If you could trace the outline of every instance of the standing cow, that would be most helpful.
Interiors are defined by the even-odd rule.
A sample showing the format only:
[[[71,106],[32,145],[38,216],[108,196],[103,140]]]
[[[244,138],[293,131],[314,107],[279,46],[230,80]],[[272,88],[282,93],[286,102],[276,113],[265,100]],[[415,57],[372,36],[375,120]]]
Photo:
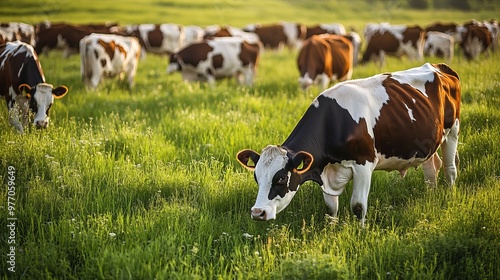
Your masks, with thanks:
[[[422,166],[426,182],[432,185],[436,184],[437,175],[442,163],[437,151],[440,147],[443,156],[445,176],[450,184],[454,184],[457,174],[456,159],[458,158],[457,149],[460,120],[460,85],[457,73],[444,64],[431,64],[427,63],[423,66],[393,73],[386,73],[363,79],[342,82],[325,91],[315,99],[284,143],[280,146],[270,145],[263,149],[261,155],[252,150],[242,150],[237,155],[238,162],[248,169],[254,171],[254,177],[259,187],[256,203],[251,210],[251,218],[258,220],[275,219],[277,214],[288,205],[301,184],[311,179],[321,185],[325,201],[331,213],[336,217],[338,209],[338,198],[349,181],[353,179],[353,189],[350,205],[353,212],[364,225],[373,170],[398,170],[403,177],[408,168]]]
[[[445,59],[449,62],[453,61],[454,53],[454,44],[455,40],[454,40],[453,36],[440,32],[434,31],[430,31],[425,33],[424,54],[431,56],[441,57]]]
[[[367,24],[365,27],[365,39],[367,42],[367,46],[362,58],[361,63],[365,63],[371,61],[379,61],[379,66],[382,67],[385,62],[385,55],[389,55],[397,57],[401,57],[405,55],[411,60],[423,61],[424,34],[426,34],[421,27],[417,26],[410,27],[403,25],[391,25],[387,23],[382,23],[380,24]]]
[[[81,70],[82,79],[88,89],[96,89],[103,77],[112,77],[119,76],[121,80],[126,76],[129,88],[133,88],[135,82],[135,78],[141,53],[141,47],[137,38],[110,34],[97,34],[93,33],[83,38],[80,42]]]
[[[0,46],[0,95],[5,98],[9,112],[9,122],[21,133],[23,134],[25,123],[28,119],[30,111],[35,114],[33,124],[38,128],[46,128],[49,124],[49,111],[54,101],[54,98],[60,98],[67,94],[68,90],[67,86],[60,86],[55,88],[50,84],[46,83],[42,68],[37,55],[32,46],[28,44],[18,41],[13,42],[8,42],[4,45]]]
[[[314,84],[318,84],[321,90],[325,89],[330,83],[330,81],[343,81],[351,78],[353,66],[353,47],[351,41],[342,36],[327,34],[315,35],[310,38],[305,40],[297,58],[297,63],[300,74],[299,83],[302,89],[305,90],[310,86]]]
[[[205,81],[213,85],[218,78],[235,77],[240,84],[252,85],[258,61],[260,49],[259,44],[252,44],[239,37],[221,37],[199,43],[192,44],[184,48],[177,53],[170,56],[170,61],[167,69],[167,73],[172,73],[180,70],[184,80],[191,81]]]

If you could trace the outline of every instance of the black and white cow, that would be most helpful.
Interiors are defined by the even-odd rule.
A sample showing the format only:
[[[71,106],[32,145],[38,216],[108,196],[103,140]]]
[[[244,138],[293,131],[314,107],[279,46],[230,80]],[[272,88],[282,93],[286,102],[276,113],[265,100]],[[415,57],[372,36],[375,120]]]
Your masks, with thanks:
[[[444,64],[431,64],[427,63],[422,66],[402,71],[377,75],[363,79],[345,81],[326,90],[315,99],[284,143],[280,145],[270,145],[264,148],[260,154],[252,150],[242,150],[237,155],[238,161],[246,168],[254,171],[254,176],[259,188],[255,204],[251,210],[251,218],[258,220],[275,219],[277,214],[288,205],[301,184],[311,179],[321,185],[325,201],[332,215],[337,216],[338,206],[338,198],[349,181],[353,179],[353,190],[350,205],[353,212],[364,224],[373,170],[398,170],[403,177],[408,169],[422,165],[426,182],[431,185],[435,185],[438,172],[442,163],[437,151],[441,146],[445,175],[450,184],[454,184],[457,174],[456,160],[459,129],[460,101],[461,92],[458,74]]]
[[[35,114],[33,124],[38,128],[46,128],[49,124],[49,111],[55,98],[60,98],[67,94],[68,90],[67,86],[60,86],[55,88],[50,84],[46,83],[42,68],[36,53],[31,45],[18,41],[13,42],[8,42],[4,45],[0,46],[0,96],[5,98],[9,112],[9,122],[22,134],[24,130],[23,127],[28,118],[29,110]]]

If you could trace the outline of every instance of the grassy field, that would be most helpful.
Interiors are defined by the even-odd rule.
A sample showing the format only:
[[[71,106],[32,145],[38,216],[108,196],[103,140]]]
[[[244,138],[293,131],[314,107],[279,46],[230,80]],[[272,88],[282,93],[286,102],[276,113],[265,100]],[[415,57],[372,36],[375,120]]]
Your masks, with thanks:
[[[166,75],[167,58],[153,55],[140,62],[135,88],[131,93],[115,81],[107,81],[94,92],[86,92],[80,79],[78,55],[65,60],[59,51],[40,58],[48,83],[69,86],[70,94],[54,103],[51,113],[51,126],[46,130],[31,129],[21,136],[9,125],[5,105],[0,106],[0,174],[2,178],[0,213],[0,278],[21,279],[498,279],[500,275],[500,143],[500,83],[499,52],[469,63],[459,56],[449,65],[459,73],[462,83],[462,124],[459,148],[461,162],[456,186],[448,188],[441,177],[437,188],[426,188],[421,169],[410,170],[404,180],[396,173],[376,172],[372,180],[366,228],[362,228],[349,210],[350,184],[340,199],[339,221],[332,221],[327,215],[320,188],[314,182],[303,185],[290,205],[272,222],[251,221],[249,211],[256,197],[257,189],[253,176],[236,163],[235,154],[244,147],[259,150],[268,144],[283,142],[319,91],[316,87],[305,93],[298,89],[295,59],[297,52],[264,52],[261,58],[254,87],[240,87],[232,80],[222,80],[213,88],[204,84],[182,82],[180,75]],[[3,2],[0,14],[3,21],[22,21],[33,23],[46,19],[86,23],[108,20],[124,23],[155,22],[174,22],[184,24],[232,24],[238,26],[253,22],[300,21],[309,24],[320,22],[338,22],[359,28],[369,21],[429,24],[437,19],[461,21],[494,17],[495,11],[468,13],[452,11],[407,11],[400,7],[386,8],[380,4],[371,10],[364,1],[294,1],[183,1],[120,1],[121,6],[115,6],[116,1],[7,1]],[[354,79],[382,72],[406,69],[422,64],[390,58],[382,70],[372,65],[355,68]],[[10,215],[7,201],[9,181],[15,183],[15,207]],[[14,245],[15,273],[8,271],[11,249]],[[9,217],[16,217],[14,237],[10,238]]]

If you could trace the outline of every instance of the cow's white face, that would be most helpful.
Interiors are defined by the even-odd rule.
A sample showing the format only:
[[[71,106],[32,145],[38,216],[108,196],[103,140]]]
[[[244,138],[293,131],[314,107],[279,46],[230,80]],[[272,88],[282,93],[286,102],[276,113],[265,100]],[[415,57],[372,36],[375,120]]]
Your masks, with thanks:
[[[33,87],[29,87],[26,83],[19,86],[20,91],[29,99],[30,108],[35,114],[33,124],[38,128],[44,128],[48,127],[49,123],[49,116],[48,118],[49,111],[54,101],[54,97],[59,98],[63,97],[68,91],[67,87],[61,86],[54,89],[52,85],[44,83],[41,83]]]
[[[257,198],[255,203],[251,210],[251,218],[264,221],[276,218],[276,214],[280,212],[287,207],[300,186],[301,180],[301,175],[309,169],[313,160],[311,155],[305,152],[299,152],[294,157],[290,157],[285,149],[277,146],[269,145],[262,152],[262,156],[251,150],[245,150],[240,152],[237,157],[240,163],[245,167],[254,171],[255,179],[259,187]]]

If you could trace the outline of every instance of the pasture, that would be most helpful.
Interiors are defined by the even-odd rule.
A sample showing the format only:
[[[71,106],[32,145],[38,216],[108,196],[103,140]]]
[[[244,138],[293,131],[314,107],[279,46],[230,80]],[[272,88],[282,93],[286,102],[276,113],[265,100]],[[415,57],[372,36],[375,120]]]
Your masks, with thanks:
[[[113,80],[106,81],[94,92],[86,92],[80,76],[79,55],[64,59],[58,50],[40,57],[47,81],[55,85],[67,85],[70,91],[64,98],[55,101],[51,113],[51,124],[47,130],[28,129],[22,136],[9,125],[5,103],[0,105],[0,172],[2,179],[0,214],[0,278],[15,279],[498,279],[500,275],[500,124],[500,53],[469,62],[458,54],[449,65],[460,74],[462,89],[462,108],[459,150],[460,164],[456,186],[447,187],[441,173],[437,188],[426,188],[421,169],[411,169],[403,180],[397,172],[376,171],[372,180],[366,226],[362,228],[349,210],[350,184],[340,198],[339,220],[328,218],[320,187],[313,183],[303,184],[292,202],[274,221],[258,222],[251,220],[249,211],[257,196],[257,187],[252,174],[236,163],[235,154],[244,147],[259,150],[269,144],[279,144],[284,141],[319,91],[315,86],[306,92],[298,90],[296,61],[297,51],[262,53],[254,87],[239,86],[232,80],[221,80],[213,87],[200,83],[184,83],[179,74],[166,75],[167,58],[150,54],[140,62],[134,90],[128,91],[125,85]],[[112,21],[127,23],[171,22],[189,25],[231,24],[239,27],[252,22],[298,21],[308,24],[320,22],[338,22],[361,29],[366,22],[418,23],[423,26],[437,20],[462,22],[471,19],[491,19],[496,11],[463,12],[453,11],[412,11],[399,7],[389,8],[380,3],[371,8],[363,1],[188,1],[120,1],[120,7],[109,1],[47,1],[44,6],[37,1],[7,1],[2,4],[1,20],[35,23],[45,19],[81,23]],[[373,64],[354,68],[353,78],[362,78],[382,72],[411,68],[424,63],[390,58],[381,70]],[[15,183],[15,207],[9,210],[7,201],[9,180]],[[15,272],[8,271],[11,247],[15,247]],[[14,238],[11,234],[9,217],[16,217]],[[441,62],[435,58],[425,58],[430,62]]]

